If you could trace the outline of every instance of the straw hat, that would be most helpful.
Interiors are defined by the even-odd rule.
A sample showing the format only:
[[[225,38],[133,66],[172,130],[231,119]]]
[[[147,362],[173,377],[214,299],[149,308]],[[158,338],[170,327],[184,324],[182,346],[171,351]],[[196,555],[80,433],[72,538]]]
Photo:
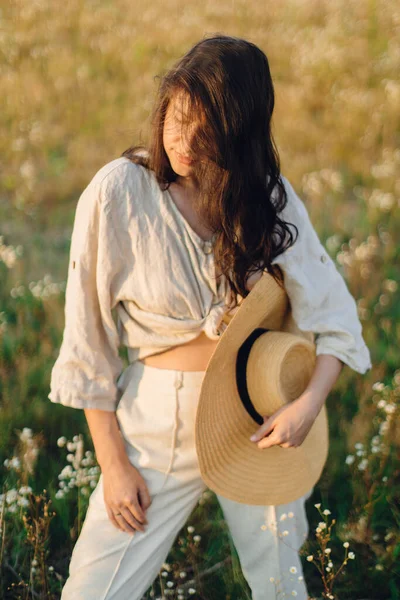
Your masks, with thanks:
[[[271,416],[283,405],[297,398],[305,389],[314,370],[316,356],[313,332],[302,332],[294,322],[287,293],[268,272],[264,272],[229,321],[208,363],[202,383],[196,416],[195,443],[202,478],[209,488],[220,495],[238,502],[254,505],[276,505],[291,502],[308,492],[319,479],[327,459],[329,439],[326,408],[324,404],[302,444],[297,447],[283,448],[277,445],[262,449],[249,439],[263,422],[263,415]]]

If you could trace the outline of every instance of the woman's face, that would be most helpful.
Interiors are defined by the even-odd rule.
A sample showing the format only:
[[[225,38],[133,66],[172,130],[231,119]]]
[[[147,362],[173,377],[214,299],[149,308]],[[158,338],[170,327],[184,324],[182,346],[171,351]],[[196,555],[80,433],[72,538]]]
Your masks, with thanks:
[[[186,113],[187,100],[183,93],[179,92],[169,102],[164,123],[163,134],[163,142],[165,151],[169,159],[172,168],[178,175],[185,176],[190,175],[191,165],[195,158],[191,155],[190,148],[190,139],[193,134],[196,124],[186,124]],[[183,128],[182,123],[185,123]]]

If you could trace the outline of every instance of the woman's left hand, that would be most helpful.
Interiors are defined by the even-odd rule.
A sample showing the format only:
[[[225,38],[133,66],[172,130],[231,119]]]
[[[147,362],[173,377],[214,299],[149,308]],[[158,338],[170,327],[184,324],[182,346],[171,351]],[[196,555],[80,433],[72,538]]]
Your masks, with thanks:
[[[312,426],[319,411],[316,412],[316,403],[312,402],[310,396],[299,396],[298,398],[283,406],[270,416],[263,416],[264,422],[255,433],[255,441],[260,449],[268,448],[274,445],[278,445],[284,448],[296,447],[302,444]]]

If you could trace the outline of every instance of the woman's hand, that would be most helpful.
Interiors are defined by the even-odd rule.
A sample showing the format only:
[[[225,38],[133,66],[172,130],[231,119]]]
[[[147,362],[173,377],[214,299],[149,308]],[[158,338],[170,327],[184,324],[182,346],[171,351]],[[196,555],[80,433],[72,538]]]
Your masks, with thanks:
[[[272,416],[263,416],[264,422],[250,439],[258,443],[258,447],[262,449],[277,445],[283,448],[288,448],[300,446],[306,437],[318,413],[316,410],[317,403],[311,401],[310,395],[302,395],[290,402],[279,409]]]
[[[150,494],[144,479],[138,470],[128,461],[103,471],[104,499],[108,515],[111,521],[117,528],[132,534],[136,530],[145,531],[144,524],[148,524],[145,513],[151,502]]]

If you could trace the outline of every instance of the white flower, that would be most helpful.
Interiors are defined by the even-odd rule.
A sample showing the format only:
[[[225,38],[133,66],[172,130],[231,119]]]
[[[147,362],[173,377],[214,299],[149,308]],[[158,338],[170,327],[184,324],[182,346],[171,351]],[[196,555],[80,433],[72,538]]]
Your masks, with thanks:
[[[319,503],[313,505],[318,509],[320,508],[321,504]]]
[[[297,594],[298,596],[297,591],[293,590],[291,593],[292,596],[297,596]]]
[[[19,469],[21,464],[20,459],[17,457],[13,457],[10,462],[11,467],[15,469]]]
[[[282,521],[286,520],[287,516],[287,515],[288,514],[284,513],[280,516],[280,519],[278,520]]]
[[[375,391],[384,391],[382,390],[386,387],[385,386],[382,382],[377,381],[379,382],[375,382],[372,386],[372,389]]]
[[[272,584],[275,580],[274,577],[270,577],[270,581]]]
[[[368,465],[368,459],[365,458],[359,463],[358,468],[360,470],[365,470]]]
[[[16,490],[15,489],[11,489],[6,492],[6,502],[9,504],[11,504],[17,500],[18,494]]]
[[[348,455],[345,460],[345,463],[348,465],[354,464],[353,463],[355,459],[354,455]]]
[[[348,554],[348,558],[350,559],[354,559],[355,557],[355,556],[354,552],[349,552]]]
[[[325,551],[326,554],[330,554],[331,552],[331,548],[326,548]]]
[[[173,581],[167,581],[166,585],[170,588],[173,587],[174,583]]]
[[[199,542],[201,540],[201,536],[199,535],[195,535],[193,538],[193,539],[195,542]]]
[[[359,442],[358,442],[354,444],[354,447],[357,449],[362,449],[363,447],[363,443]]]
[[[320,522],[318,525],[318,526],[321,530],[326,528],[326,523],[324,522]]]
[[[29,505],[29,501],[26,497],[22,496],[17,501],[19,506],[27,506]]]
[[[185,578],[187,575],[188,574],[184,571],[181,571],[179,574],[179,575],[181,578]]]
[[[303,581],[304,578],[301,574],[298,578],[299,581]]]
[[[197,592],[196,591],[194,588],[189,588],[188,590],[189,594],[193,594]]]
[[[194,526],[189,526],[188,525],[187,530],[189,533],[193,533],[195,529]]]
[[[309,562],[313,561],[313,557],[314,559],[313,555],[309,555],[308,557],[307,555],[307,561],[309,561]]]
[[[285,536],[289,535],[289,531],[288,530],[284,530],[282,533],[283,536]]]
[[[26,441],[32,437],[32,429],[25,427],[24,427],[19,437],[21,441]]]
[[[332,571],[331,570],[331,569],[328,565],[326,568],[327,573],[328,572]]]
[[[333,566],[333,565],[332,561],[329,561],[328,563],[328,567],[332,568]]]
[[[330,515],[331,513],[332,512],[328,509],[325,509],[323,512],[324,515]]]
[[[343,543],[343,546],[346,548],[350,547],[349,546],[349,542],[347,541]]]
[[[294,513],[293,512],[289,512],[288,515],[289,518],[293,518],[294,517]]]
[[[297,568],[295,566],[291,566],[293,567],[289,567],[291,568],[289,569],[291,573],[296,574],[297,572]]]

